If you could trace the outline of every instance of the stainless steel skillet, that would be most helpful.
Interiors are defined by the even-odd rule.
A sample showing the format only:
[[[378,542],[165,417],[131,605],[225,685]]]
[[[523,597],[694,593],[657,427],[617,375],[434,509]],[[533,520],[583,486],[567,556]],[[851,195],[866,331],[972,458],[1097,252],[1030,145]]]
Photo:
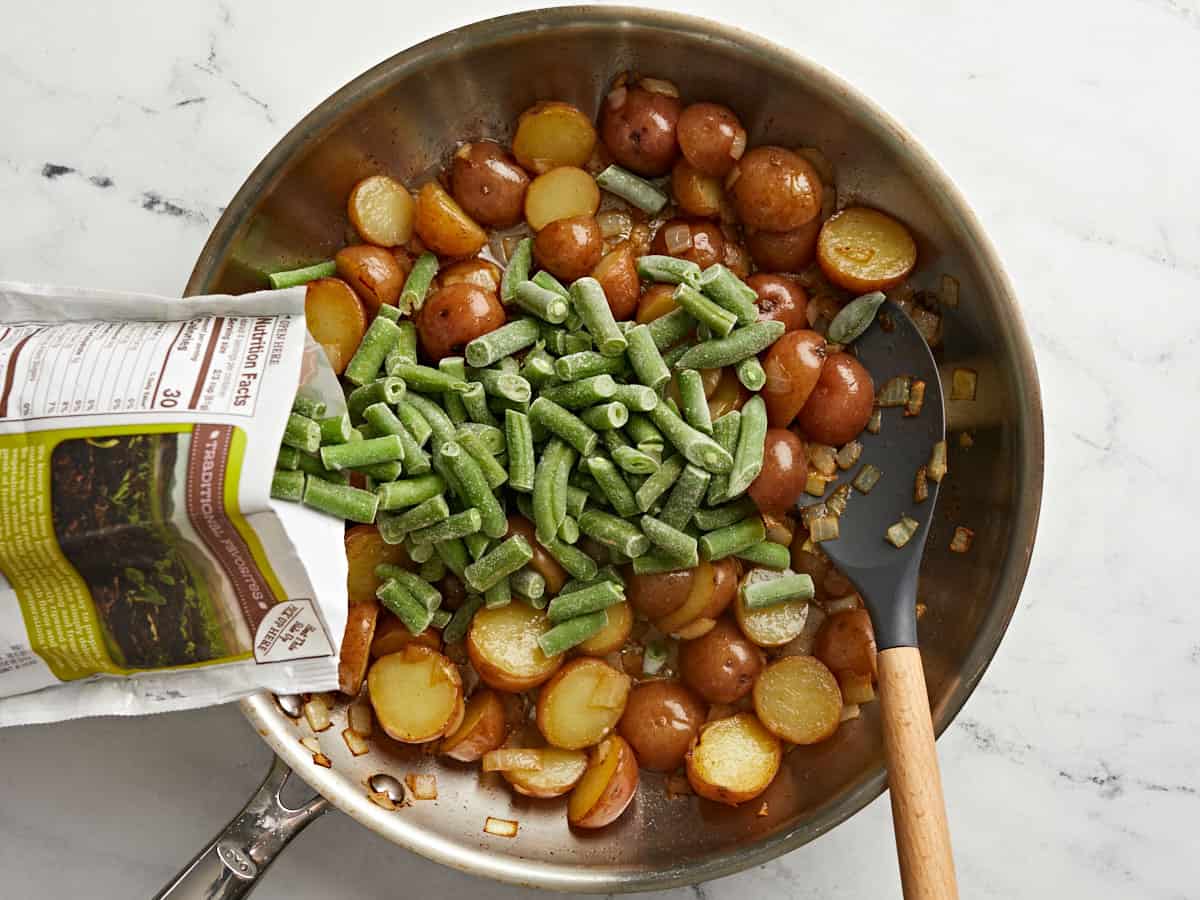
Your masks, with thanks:
[[[444,160],[458,140],[507,136],[518,113],[540,98],[561,98],[594,112],[611,76],[628,67],[673,79],[686,96],[724,102],[738,111],[755,141],[821,147],[836,166],[838,196],[881,207],[901,217],[919,236],[921,287],[934,287],[942,272],[959,279],[961,304],[947,316],[941,362],[944,377],[959,366],[979,373],[978,400],[947,404],[949,429],[971,428],[975,446],[953,457],[922,568],[920,597],[927,607],[920,633],[936,731],[944,730],[982,676],[1014,611],[1031,553],[1040,505],[1043,459],[1041,404],[1032,354],[1011,287],[977,219],[946,175],[898,124],[841,80],[804,58],[736,29],[673,13],[622,7],[580,7],[528,12],[482,22],[434,38],[376,66],[323,102],[282,139],[250,176],[217,224],[188,283],[188,293],[235,292],[262,287],[261,273],[332,255],[347,239],[345,196],[357,179],[380,170],[413,180]],[[332,766],[320,767],[299,740],[310,733],[267,695],[244,701],[243,712],[280,758],[261,795],[166,897],[233,897],[250,887],[278,850],[328,802],[399,845],[459,869],[509,882],[560,890],[615,892],[664,888],[728,875],[795,849],[859,811],[885,787],[878,720],[872,707],[827,743],[789,753],[783,772],[767,795],[769,815],[759,818],[756,808],[729,810],[693,798],[673,799],[648,775],[631,811],[612,827],[592,836],[571,833],[559,804],[518,799],[471,768],[447,765],[413,748],[377,741],[371,753],[354,759],[341,740],[342,710],[319,744]],[[439,798],[388,812],[368,799],[368,780],[375,775],[430,771],[438,774]],[[289,766],[325,798],[299,811],[287,813],[273,798]],[[509,840],[482,833],[487,815],[520,821],[519,835]],[[954,524],[977,530],[971,554],[951,554],[947,548]]]

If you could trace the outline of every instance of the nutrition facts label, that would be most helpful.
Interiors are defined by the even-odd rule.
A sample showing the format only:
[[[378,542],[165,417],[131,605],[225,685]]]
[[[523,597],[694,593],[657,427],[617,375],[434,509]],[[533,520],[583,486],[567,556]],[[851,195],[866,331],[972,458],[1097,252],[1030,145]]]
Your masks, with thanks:
[[[291,316],[209,316],[178,322],[100,321],[0,325],[0,420],[22,420],[121,413],[186,411],[253,416],[266,369],[281,362],[288,331],[297,324]]]

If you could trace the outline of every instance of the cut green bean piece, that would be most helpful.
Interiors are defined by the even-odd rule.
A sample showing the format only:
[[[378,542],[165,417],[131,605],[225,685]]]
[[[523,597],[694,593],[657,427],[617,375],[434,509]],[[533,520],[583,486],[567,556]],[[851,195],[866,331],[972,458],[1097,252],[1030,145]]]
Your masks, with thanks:
[[[399,333],[397,339],[385,358],[384,365],[385,372],[399,362],[414,364],[418,362],[417,353],[417,334],[415,324],[409,319],[396,320]],[[380,307],[381,315],[383,310],[392,310],[398,308],[384,305]]]
[[[388,375],[402,379],[410,391],[427,394],[440,394],[452,392],[461,394],[469,388],[467,382],[432,367],[404,362],[397,362],[389,368]]]
[[[741,425],[741,413],[737,410],[732,410],[716,420],[713,425],[713,437],[732,456],[736,451]],[[711,506],[728,500],[729,473],[721,473],[713,476],[707,494],[707,501]]]
[[[671,556],[660,551],[652,551],[637,558],[632,561],[632,569],[636,575],[649,575],[696,568],[699,563],[698,553],[694,552],[691,556],[677,557]]]
[[[619,446],[611,449],[610,453],[613,460],[622,470],[634,475],[651,475],[660,469],[660,463],[652,455],[632,447],[624,446]]]
[[[544,397],[538,397],[531,405],[529,414],[530,422],[539,424],[568,443],[579,453],[585,456],[593,452],[598,441],[598,434],[582,420],[562,406]]]
[[[603,492],[604,496],[617,514],[627,518],[636,515],[639,510],[634,494],[613,462],[606,458],[596,456],[586,459],[586,466]]]
[[[600,543],[616,550],[631,558],[636,558],[649,550],[650,542],[637,526],[619,517],[598,510],[588,509],[578,518],[581,531]]]
[[[403,468],[405,475],[416,476],[425,474],[431,471],[430,459],[390,407],[383,403],[376,403],[364,409],[364,417],[380,435],[394,435],[399,439],[403,449]]]
[[[581,535],[577,520],[572,516],[568,514],[564,519],[559,528],[557,536],[558,539],[568,544],[573,544],[577,543]]]
[[[657,394],[649,387],[639,384],[617,384],[611,399],[624,405],[630,412],[651,412],[660,404]]]
[[[471,433],[477,436],[487,450],[497,456],[506,452],[506,438],[503,430],[497,426],[478,423],[464,423],[458,427],[458,431]]]
[[[377,566],[374,571],[377,577],[385,580],[392,579],[396,580],[427,608],[432,611],[440,607],[442,600],[442,596],[440,592],[429,580],[415,574],[397,565],[384,563]]]
[[[679,389],[683,417],[687,424],[710,437],[713,433],[713,427],[702,377],[699,371],[692,369],[683,369],[677,373],[677,382]]]
[[[756,504],[747,496],[720,506],[708,509],[697,510],[693,517],[696,527],[705,532],[717,530],[733,524],[747,517],[755,515],[758,511]]]
[[[757,297],[756,291],[738,277],[724,265],[717,263],[704,270],[699,277],[697,286],[704,294],[723,308],[735,315],[739,325],[748,325],[756,321],[758,316]]]
[[[815,593],[814,584],[809,574],[791,574],[760,578],[747,578],[741,588],[742,599],[746,609],[755,610],[796,600],[811,601]]]
[[[764,459],[765,443],[768,422],[765,404],[761,396],[756,395],[745,403],[741,411],[741,421],[737,448],[734,455],[734,462],[729,474],[729,481],[726,492],[729,497],[736,497],[745,492],[761,471]]]
[[[286,470],[276,469],[273,475],[270,494],[272,498],[294,502],[298,502],[302,500],[304,493],[306,474],[297,470]]]
[[[539,390],[548,385],[554,383],[558,380],[555,368],[555,359],[542,347],[536,347],[527,353],[522,363],[520,371],[521,376],[525,378],[535,390]]]
[[[512,590],[519,596],[527,600],[536,600],[544,596],[546,587],[545,579],[540,573],[526,566],[513,574],[509,579]]]
[[[401,320],[401,313],[398,307],[388,304],[381,304],[377,311],[377,315],[383,316],[393,322],[399,324]],[[395,350],[395,346],[389,353],[389,354]]]
[[[426,474],[417,477],[400,481],[393,481],[379,484],[376,491],[379,497],[379,510],[389,511],[415,506],[443,493],[447,484],[439,474]]]
[[[441,521],[414,532],[410,536],[412,540],[425,543],[435,544],[442,541],[460,539],[479,532],[481,528],[481,516],[477,509],[472,508],[449,516]]]
[[[438,457],[448,468],[457,484],[458,495],[465,506],[477,508],[482,518],[482,529],[489,537],[498,538],[503,537],[507,529],[507,521],[502,507],[492,491],[482,470],[474,458],[457,441],[448,441],[439,448]]]
[[[414,540],[409,536],[404,543],[405,550],[411,560],[416,563],[422,564],[432,558],[436,555],[434,545],[426,542]]]
[[[479,466],[490,488],[494,491],[508,480],[508,472],[486,445],[478,433],[464,428],[460,426],[457,435],[457,441],[471,456]]]
[[[411,634],[418,634],[428,628],[434,613],[423,604],[403,585],[395,579],[390,579],[377,589],[376,594],[383,606],[398,617]]]
[[[469,384],[467,391],[459,397],[468,418],[472,423],[494,425],[498,424],[496,418],[488,406],[487,395],[482,385],[476,382]]]
[[[471,560],[464,542],[452,540],[440,542],[433,545],[434,550],[452,572],[460,579],[464,578],[466,566],[470,564]]]
[[[538,641],[543,653],[549,657],[557,656],[588,639],[607,626],[608,619],[606,610],[599,611],[565,621],[553,627],[539,636]]]
[[[503,578],[491,587],[485,592],[485,606],[490,609],[506,606],[512,601],[512,592],[509,578]]]
[[[292,270],[271,273],[267,276],[269,284],[272,289],[283,289],[300,286],[321,278],[331,277],[336,274],[337,268],[334,260],[329,260]]]
[[[300,465],[301,452],[296,447],[281,446],[277,455],[276,468],[284,470],[298,470]]]
[[[645,255],[637,258],[637,269],[639,277],[643,280],[673,284],[687,283],[694,284],[698,282],[701,272],[700,266],[690,260],[664,255]]]
[[[543,320],[552,324],[561,324],[566,320],[570,307],[570,303],[554,291],[542,287],[532,281],[526,280],[515,286],[514,301],[519,307]]]
[[[456,432],[456,427],[439,405],[428,398],[419,394],[408,394],[404,402],[420,413],[430,427],[433,437],[435,450],[441,444],[454,439]]]
[[[378,483],[392,482],[399,478],[404,471],[399,460],[391,460],[364,466],[354,467],[354,471],[360,473]]]
[[[635,497],[639,509],[643,512],[650,511],[659,498],[671,488],[684,469],[686,462],[682,456],[677,454],[663,461],[656,471],[647,478],[645,482],[636,490]]]
[[[532,390],[530,384],[523,378],[517,374],[497,369],[473,369],[468,373],[469,377],[481,384],[488,395],[505,399],[520,403],[529,401],[532,396]]]
[[[608,580],[602,580],[569,593],[561,593],[550,602],[547,611],[547,617],[551,623],[559,623],[583,615],[598,611],[623,601],[625,597],[623,587]]]
[[[568,478],[568,483],[566,487],[566,508],[568,514],[577,518],[585,509],[590,495],[585,490],[570,484]]]
[[[678,308],[650,322],[646,326],[657,348],[661,352],[678,345],[691,335],[697,324],[695,319],[684,309]]]
[[[627,356],[639,380],[643,385],[657,392],[670,380],[670,371],[663,359],[649,326],[645,325],[638,325],[626,333],[628,343]]]
[[[541,396],[568,409],[583,409],[613,399],[619,387],[610,374],[602,374],[547,388],[541,392]]]
[[[715,334],[723,337],[731,332],[737,323],[737,316],[714,302],[689,284],[685,283],[677,286],[672,296],[676,303],[690,314],[699,324],[708,328]]]
[[[327,445],[320,448],[320,455],[322,463],[325,467],[334,471],[350,468],[360,468],[390,461],[403,461],[403,445],[397,435],[387,435],[381,437],[340,444]]]
[[[540,332],[538,321],[532,318],[520,318],[470,341],[465,348],[465,358],[468,365],[478,369],[493,365],[500,360],[534,344],[538,339]]]
[[[422,308],[432,281],[438,270],[438,261],[436,255],[431,252],[426,251],[417,259],[409,273],[397,302],[398,308],[410,317]]]
[[[398,514],[384,514],[379,517],[378,528],[382,539],[388,544],[400,544],[409,533],[433,524],[449,516],[449,507],[443,494],[437,494]]]
[[[405,400],[400,400],[393,405],[398,417],[404,425],[419,447],[424,447],[432,433],[432,429],[428,421],[415,406]]]
[[[304,417],[319,420],[327,414],[327,404],[323,400],[305,393],[297,393],[293,400],[291,411]]]
[[[449,622],[444,628],[442,632],[443,641],[447,644],[456,644],[463,640],[466,636],[472,620],[475,615],[484,604],[485,600],[482,594],[470,594],[462,604],[454,613]]]
[[[601,188],[625,200],[645,212],[654,215],[661,211],[669,201],[668,196],[650,182],[613,163],[595,176],[596,183]]]
[[[679,360],[690,350],[693,345],[686,341],[667,351],[663,354],[664,363],[671,369],[675,369]]]
[[[784,334],[785,324],[777,321],[760,321],[736,330],[723,338],[706,341],[691,348],[676,361],[676,368],[716,368],[733,365],[759,353],[767,348]]]
[[[762,390],[766,382],[766,373],[757,357],[752,356],[736,364],[736,374],[742,385],[752,392],[757,392]]]
[[[642,530],[651,543],[666,555],[677,558],[689,558],[697,553],[697,542],[695,538],[651,515],[644,515],[640,521]]]
[[[453,615],[449,610],[443,609],[439,609],[433,613],[430,624],[431,628],[442,631],[446,628],[452,619]]]
[[[473,589],[482,592],[519,570],[532,558],[533,552],[527,540],[521,535],[515,534],[466,567],[464,574],[467,582]]]
[[[587,408],[580,413],[580,418],[590,427],[597,430],[606,431],[620,429],[628,422],[629,412],[623,404],[614,401]]]
[[[586,276],[575,281],[569,289],[574,307],[583,320],[585,326],[595,342],[600,353],[606,356],[615,357],[622,355],[626,351],[627,343],[626,338],[617,325],[602,286],[594,277]]]
[[[765,541],[745,548],[735,553],[737,557],[759,566],[782,571],[790,566],[790,552],[788,547],[769,541]]]
[[[598,568],[595,560],[585,552],[556,538],[548,542],[538,541],[549,554],[573,577],[585,581],[589,581],[595,578]]]
[[[317,421],[320,428],[321,444],[330,444],[345,443],[351,440],[352,426],[348,412],[344,412],[338,415],[323,418]]]
[[[737,553],[765,540],[765,529],[761,516],[753,515],[733,524],[702,535],[699,541],[700,555],[706,560],[715,561]]]
[[[315,476],[306,476],[302,502],[306,505],[331,515],[355,522],[369,524],[375,520],[378,503],[378,498],[374,493],[352,487],[348,485],[334,483]]]
[[[472,561],[477,560],[483,556],[492,545],[492,540],[480,531],[478,531],[463,538],[463,542],[469,553]]]
[[[377,403],[393,405],[399,404],[405,397],[407,389],[406,385],[400,378],[384,377],[354,389],[347,397],[347,409],[353,420],[361,420],[367,407]]]
[[[572,332],[563,327],[543,323],[540,334],[546,348],[555,355],[562,356],[592,349],[593,345],[592,337],[584,331]]]
[[[377,316],[368,328],[360,344],[342,374],[344,379],[352,384],[361,386],[377,378],[386,358],[400,336],[400,330],[395,323],[384,317]]]
[[[285,446],[293,447],[301,452],[312,454],[317,453],[321,445],[321,432],[319,424],[314,420],[296,413],[290,413],[283,433],[282,442]]]
[[[637,412],[630,412],[628,421],[625,427],[625,432],[634,445],[655,444],[661,446],[666,442],[663,434],[646,414]]]
[[[656,406],[651,412],[651,418],[666,437],[688,461],[714,474],[731,471],[733,462],[732,456],[713,438],[687,424],[671,407],[669,403],[664,402]]]
[[[568,288],[565,286],[549,272],[545,270],[541,270],[531,279],[534,283],[543,288],[554,292],[564,299],[569,301],[570,297]]]
[[[554,362],[554,370],[557,378],[568,382],[601,374],[618,375],[625,373],[626,363],[622,357],[611,357],[592,351],[583,351],[561,357]]]
[[[324,467],[317,456],[301,453],[298,459],[298,470],[315,477],[328,481],[341,484],[348,484],[349,477],[347,472],[335,472]]]
[[[527,416],[509,409],[505,414],[505,432],[508,450],[508,483],[513,490],[528,493],[534,491],[536,467],[531,426]]]
[[[468,392],[472,386],[468,384],[461,392],[449,391],[442,393],[441,400],[444,409],[450,419],[457,425],[469,421],[470,417],[461,395]],[[465,366],[461,357],[445,357],[437,362],[439,371],[466,384],[465,377]]]
[[[573,450],[565,441],[556,437],[547,444],[535,474],[533,493],[534,522],[538,541],[544,544],[556,537],[566,512],[566,480],[574,458]]]
[[[500,291],[500,298],[506,305],[514,302],[518,285],[529,278],[529,274],[532,264],[533,237],[526,237],[519,241],[509,258],[501,280]]]
[[[682,471],[658,517],[661,521],[675,529],[684,530],[699,508],[713,476],[699,467],[689,464]],[[647,532],[652,541],[654,536]]]

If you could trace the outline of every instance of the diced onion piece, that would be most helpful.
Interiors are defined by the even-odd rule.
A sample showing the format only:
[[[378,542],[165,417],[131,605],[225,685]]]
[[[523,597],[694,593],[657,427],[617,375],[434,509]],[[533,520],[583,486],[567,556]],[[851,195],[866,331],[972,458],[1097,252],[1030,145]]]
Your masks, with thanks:
[[[438,796],[436,775],[429,773],[408,773],[404,779],[414,799],[421,800],[436,800]]]
[[[352,728],[349,727],[343,730],[342,735],[343,739],[353,756],[359,756],[364,755],[370,750],[369,746],[364,737]]]
[[[318,699],[314,698],[305,703],[303,708],[305,717],[311,729],[315,732],[320,732],[329,728],[332,724],[329,707]]]
[[[332,709],[336,703],[336,698],[334,692],[319,692],[311,695],[311,699],[320,702],[328,709]]]
[[[976,400],[977,380],[978,376],[975,370],[967,368],[955,368],[952,374],[950,396],[950,400],[972,401]]]
[[[323,753],[318,752],[313,754],[313,762],[317,765],[326,768],[332,768],[332,762],[330,758]]]
[[[975,534],[973,530],[961,526],[957,526],[954,531],[949,549],[953,552],[960,553],[965,553],[969,551]]]
[[[876,407],[873,411],[868,421],[866,429],[870,434],[879,434],[881,430],[882,420],[882,410]]]
[[[958,443],[961,448],[968,449],[974,446],[974,440],[971,434],[967,431],[959,432],[958,439]]]
[[[762,517],[766,532],[766,540],[775,543],[790,547],[794,536],[795,526],[794,520],[788,516],[775,516],[763,513]]]
[[[501,771],[524,770],[540,771],[543,766],[542,754],[537,749],[501,748],[485,753],[482,758],[482,768],[484,772]]]
[[[651,77],[643,77],[638,81],[638,86],[647,91],[652,93],[656,93],[676,98],[680,97],[680,92],[675,84],[668,80]]]
[[[807,447],[809,459],[813,465],[822,475],[831,476],[835,475],[837,471],[836,450],[832,446],[816,443],[810,443]]]
[[[369,791],[367,794],[368,798],[375,804],[388,811],[394,811],[398,808],[396,804],[386,792]]]
[[[881,408],[887,408],[904,406],[909,400],[911,376],[896,376],[888,380],[880,390],[876,400],[876,405]]]
[[[730,146],[729,152],[731,157],[735,160],[739,160],[744,154],[747,144],[747,132],[743,129],[738,129]]]
[[[910,315],[917,330],[931,348],[939,346],[942,338],[942,317],[936,312],[919,307],[912,310]]]
[[[853,440],[842,447],[838,450],[835,459],[838,468],[842,470],[848,470],[856,464],[862,453],[863,449],[863,445],[857,440]]]
[[[916,379],[911,383],[909,398],[905,405],[903,416],[908,417],[918,416],[922,409],[925,396],[926,384],[923,380]]]
[[[644,649],[642,656],[642,673],[646,675],[655,675],[660,672],[668,660],[669,652],[666,640],[651,641]]]
[[[805,528],[811,530],[812,521],[831,515],[825,503],[819,503],[802,508],[801,513],[802,520]]]
[[[369,701],[357,701],[348,708],[347,722],[349,727],[363,737],[371,736],[373,729],[373,717]]]
[[[947,450],[947,442],[943,440],[935,443],[932,448],[929,462],[926,467],[928,477],[939,484],[948,471]]]
[[[607,238],[628,236],[632,228],[632,220],[630,215],[627,211],[619,209],[608,209],[597,214],[596,218],[602,237]]]
[[[843,483],[837,487],[825,502],[825,505],[830,515],[839,517],[844,514],[846,508],[851,494],[851,488],[849,484]]]
[[[919,521],[903,515],[899,521],[888,527],[885,536],[888,541],[898,548],[902,548],[912,539],[919,527]]]
[[[845,596],[839,597],[826,603],[825,608],[826,613],[830,615],[841,612],[857,609],[862,607],[862,600],[859,594],[856,592]]]
[[[916,471],[913,496],[914,502],[920,503],[928,499],[929,493],[927,471],[927,466],[921,465]]]
[[[848,704],[859,705],[872,702],[876,696],[870,675],[849,671],[839,672],[837,676],[844,702]]]
[[[957,308],[959,303],[959,282],[952,276],[944,273],[941,278],[939,297],[940,303],[949,308]]]
[[[828,481],[828,479],[819,473],[810,470],[808,473],[805,488],[805,492],[815,497],[823,497]]]
[[[836,516],[826,516],[821,518],[814,519],[810,527],[810,539],[815,543],[838,538],[840,532],[839,521]]]
[[[869,493],[878,482],[882,474],[881,470],[869,463],[865,463],[853,479],[852,484],[855,489],[864,494]]]
[[[314,736],[307,736],[300,739],[300,743],[311,753],[315,753],[319,752],[320,748],[319,740]]]
[[[494,836],[509,838],[513,838],[517,835],[519,824],[517,821],[497,818],[489,816],[485,821],[483,831]]]
[[[858,718],[860,714],[860,707],[855,704],[844,704],[840,714],[839,723]]]
[[[687,223],[678,223],[665,227],[664,232],[664,242],[669,255],[678,256],[690,250],[693,245],[691,229]]]
[[[588,700],[588,707],[603,709],[617,709],[623,707],[629,692],[629,680],[627,676],[612,670],[598,680]]]

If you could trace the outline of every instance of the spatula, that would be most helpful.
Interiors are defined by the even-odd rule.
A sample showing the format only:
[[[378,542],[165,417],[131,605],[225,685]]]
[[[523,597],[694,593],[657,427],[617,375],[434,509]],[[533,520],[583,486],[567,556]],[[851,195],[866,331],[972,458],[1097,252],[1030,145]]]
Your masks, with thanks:
[[[871,464],[883,473],[869,493],[854,491],[840,520],[840,535],[820,546],[860,591],[871,617],[878,648],[879,688],[884,742],[895,834],[905,900],[951,900],[958,895],[926,686],[917,642],[916,603],[918,572],[938,495],[939,483],[928,481],[928,498],[916,503],[914,493],[917,468],[928,463],[933,445],[945,438],[945,412],[938,370],[928,345],[910,318],[890,301],[854,345],[859,359],[871,374],[877,390],[895,376],[910,376],[925,383],[924,403],[918,415],[905,417],[903,408],[883,409],[880,433],[862,435],[863,452],[857,465],[843,475],[841,481],[852,481],[863,465]],[[905,516],[917,522],[916,533],[900,548],[885,539],[886,531]]]

